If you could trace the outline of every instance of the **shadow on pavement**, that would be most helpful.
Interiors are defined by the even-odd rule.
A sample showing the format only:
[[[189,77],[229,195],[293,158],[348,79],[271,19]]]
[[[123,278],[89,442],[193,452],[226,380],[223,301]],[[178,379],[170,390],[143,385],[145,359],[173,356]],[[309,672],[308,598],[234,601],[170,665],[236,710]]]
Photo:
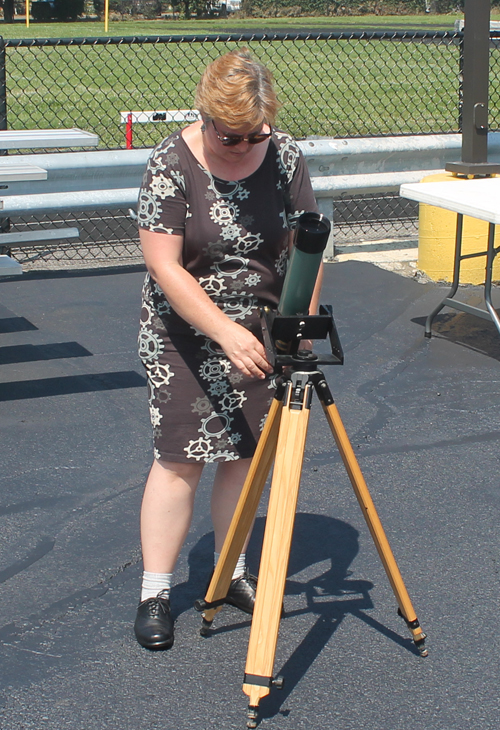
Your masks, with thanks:
[[[22,345],[12,345],[4,347],[0,347],[0,365],[49,360],[92,356],[92,353],[77,342],[63,342],[43,345],[26,344]]]
[[[303,513],[297,513],[295,523],[294,535],[290,557],[285,596],[304,596],[303,607],[287,611],[284,621],[306,614],[317,615],[315,623],[302,639],[278,673],[287,676],[284,691],[272,694],[263,701],[260,714],[261,718],[268,718],[278,714],[284,702],[307,672],[345,617],[350,613],[412,653],[418,654],[411,640],[401,636],[363,612],[374,607],[368,592],[374,587],[371,582],[363,580],[351,580],[349,567],[359,551],[357,530],[345,522],[327,516]],[[212,568],[213,536],[212,532],[204,535],[189,553],[189,576],[187,581],[174,587],[173,592],[177,615],[191,609],[195,599],[201,597]],[[252,571],[258,564],[266,518],[260,517],[256,521],[248,553],[248,561]],[[242,621],[217,626],[217,619],[211,633],[212,637],[250,625],[250,619],[242,615]]]
[[[135,371],[125,371],[123,372],[99,373],[70,376],[63,376],[55,378],[48,378],[10,382],[0,384],[0,401],[7,401],[47,397],[51,396],[128,388],[145,387],[146,380]]]
[[[5,334],[14,332],[35,331],[39,329],[27,319],[24,317],[18,316],[12,317],[4,317],[0,318],[0,334]]]
[[[438,314],[435,318],[432,325],[432,335],[449,341],[453,343],[500,361],[500,339],[498,331],[493,323],[473,315],[461,312],[459,313],[452,313]],[[410,321],[425,327],[426,317],[416,317]]]

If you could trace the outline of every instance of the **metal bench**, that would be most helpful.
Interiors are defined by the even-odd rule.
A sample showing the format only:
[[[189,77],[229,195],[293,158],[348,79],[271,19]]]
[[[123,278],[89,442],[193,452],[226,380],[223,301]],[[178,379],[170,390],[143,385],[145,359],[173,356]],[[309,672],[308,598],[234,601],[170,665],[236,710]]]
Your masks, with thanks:
[[[0,130],[0,150],[39,149],[52,149],[78,147],[95,147],[99,141],[97,134],[76,128],[64,129]],[[0,233],[0,275],[22,274],[22,267],[6,253],[13,246],[17,247],[52,240],[79,238],[78,228],[56,228],[17,232]],[[8,191],[3,194],[7,197],[16,192],[16,185],[26,185],[32,199],[34,197],[31,183],[37,181],[46,181],[48,177],[48,168],[31,160],[30,156],[18,155],[13,158],[5,157],[0,158],[0,183],[10,183],[6,187]],[[0,200],[0,209],[3,207]]]

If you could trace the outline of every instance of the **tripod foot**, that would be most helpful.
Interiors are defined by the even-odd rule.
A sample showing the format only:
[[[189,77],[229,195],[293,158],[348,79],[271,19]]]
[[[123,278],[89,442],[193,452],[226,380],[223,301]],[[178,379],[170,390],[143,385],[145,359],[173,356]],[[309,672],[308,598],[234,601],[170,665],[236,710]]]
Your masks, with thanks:
[[[424,657],[428,656],[428,651],[425,645],[426,634],[423,632],[417,619],[412,621],[408,621],[402,612],[400,608],[398,608],[398,615],[403,618],[408,628],[412,634],[414,643],[420,655],[420,656]]]
[[[205,637],[210,636],[211,632],[210,631],[215,615],[220,611],[224,603],[224,599],[220,599],[212,602],[208,602],[204,599],[197,599],[194,604],[194,606],[197,611],[202,613],[202,625],[200,629],[200,635]]]
[[[247,728],[253,729],[257,727],[258,721],[258,706],[248,706],[247,723]]]
[[[428,650],[425,646],[425,642],[426,634],[422,633],[420,639],[414,639],[414,642],[419,652],[420,656],[425,657],[429,656],[428,655]]]
[[[207,637],[211,635],[212,620],[207,620],[207,619],[203,617],[202,620],[202,624],[200,628],[200,636],[205,637]]]

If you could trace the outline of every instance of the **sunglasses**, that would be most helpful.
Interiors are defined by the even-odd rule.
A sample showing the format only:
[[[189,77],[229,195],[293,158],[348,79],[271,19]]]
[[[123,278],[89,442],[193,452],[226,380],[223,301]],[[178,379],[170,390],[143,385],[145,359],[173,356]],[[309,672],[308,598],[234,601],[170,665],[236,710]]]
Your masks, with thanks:
[[[235,146],[245,141],[252,145],[261,143],[270,138],[272,134],[272,129],[270,125],[270,133],[265,133],[261,132],[252,134],[247,136],[243,135],[220,135],[213,120],[212,121],[213,126],[218,139],[223,146]]]

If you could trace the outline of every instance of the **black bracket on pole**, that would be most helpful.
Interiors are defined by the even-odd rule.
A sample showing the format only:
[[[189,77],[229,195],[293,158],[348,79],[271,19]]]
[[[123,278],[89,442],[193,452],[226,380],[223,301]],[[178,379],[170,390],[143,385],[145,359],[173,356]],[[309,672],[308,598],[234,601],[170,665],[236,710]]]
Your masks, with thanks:
[[[490,0],[465,0],[464,17],[463,62],[463,100],[461,117],[462,121],[462,161],[446,163],[445,169],[454,173],[464,175],[481,175],[485,176],[500,173],[500,164],[491,163],[487,161],[489,65],[490,33]]]

